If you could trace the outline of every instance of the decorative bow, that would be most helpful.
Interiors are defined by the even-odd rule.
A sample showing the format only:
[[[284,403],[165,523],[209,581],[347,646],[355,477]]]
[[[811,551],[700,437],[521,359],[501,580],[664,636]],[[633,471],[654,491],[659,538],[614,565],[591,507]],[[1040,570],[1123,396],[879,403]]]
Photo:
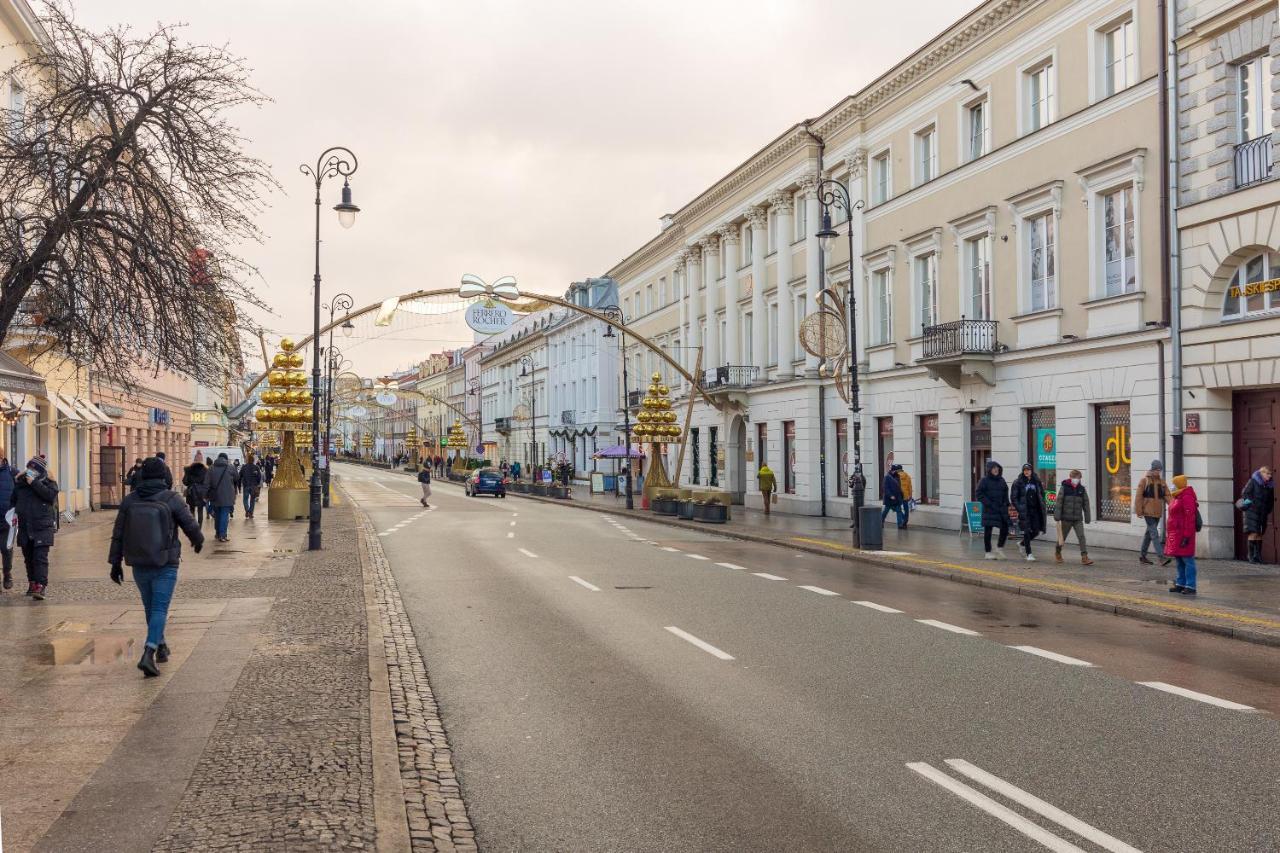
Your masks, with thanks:
[[[460,297],[464,299],[483,296],[490,302],[496,297],[508,301],[519,299],[519,292],[516,280],[513,276],[503,276],[490,284],[474,274],[466,274],[462,277],[458,293]]]

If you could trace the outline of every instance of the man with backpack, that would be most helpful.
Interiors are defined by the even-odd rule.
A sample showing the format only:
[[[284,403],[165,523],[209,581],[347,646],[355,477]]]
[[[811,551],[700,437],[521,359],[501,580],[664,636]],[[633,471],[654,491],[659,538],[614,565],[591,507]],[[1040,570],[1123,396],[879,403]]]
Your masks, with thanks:
[[[229,463],[229,456],[225,452],[219,454],[209,472],[207,495],[214,514],[216,540],[220,542],[228,541],[228,525],[236,494],[234,470]]]
[[[149,678],[161,674],[156,664],[167,662],[170,650],[165,641],[165,629],[169,607],[176,584],[181,551],[178,529],[182,529],[197,554],[201,551],[204,540],[200,527],[179,495],[166,486],[164,462],[154,457],[145,460],[140,470],[137,489],[123,499],[114,524],[109,555],[110,579],[118,585],[123,581],[123,563],[129,563],[143,603],[147,626],[147,635],[143,654],[137,666]]]

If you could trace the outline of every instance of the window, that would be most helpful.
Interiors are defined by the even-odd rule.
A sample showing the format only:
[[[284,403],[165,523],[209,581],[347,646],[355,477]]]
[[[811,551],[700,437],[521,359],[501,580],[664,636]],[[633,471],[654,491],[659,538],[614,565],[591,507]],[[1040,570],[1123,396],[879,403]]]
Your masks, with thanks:
[[[931,126],[915,134],[915,186],[928,182],[937,176],[937,137],[936,126]]]
[[[759,423],[756,425],[757,433],[757,468],[766,465],[768,460],[767,447],[767,423]]]
[[[874,204],[880,204],[888,201],[891,197],[892,192],[891,179],[891,169],[890,150],[885,150],[873,158],[871,171],[872,183],[872,199]]]
[[[667,281],[666,277],[660,277],[658,287],[658,307],[663,307],[668,304]]]
[[[691,482],[696,485],[700,483],[700,441],[699,428],[694,427],[689,429],[689,435],[691,455]]]
[[[1110,296],[1137,291],[1136,274],[1134,212],[1134,190],[1131,184],[1101,196],[1102,203],[1105,274],[1105,295]]]
[[[742,312],[741,317],[740,345],[743,355],[739,363],[754,364],[754,360],[751,354],[755,351],[753,345],[754,323],[753,312]]]
[[[767,335],[767,361],[769,365],[778,365],[778,307],[776,302],[772,302],[768,306]]]
[[[708,453],[709,486],[719,486],[718,476],[719,468],[718,450],[718,429],[715,425],[708,428],[708,436],[709,440]]]
[[[1131,17],[1101,34],[1102,58],[1101,93],[1104,98],[1134,85],[1137,81],[1137,66],[1135,26]]]
[[[882,477],[893,464],[894,430],[892,417],[882,417],[877,419],[877,431],[879,471]]]
[[[919,327],[918,332],[922,333],[925,329],[938,323],[937,254],[932,252],[913,259],[914,273]]]
[[[991,236],[987,234],[964,241],[964,250],[965,276],[968,294],[967,318],[977,320],[993,320],[991,277]]]
[[[745,266],[751,262],[754,241],[753,230],[749,222],[741,226],[740,251],[738,263],[739,267]]]
[[[1055,90],[1054,67],[1052,62],[1047,62],[1025,73],[1025,97],[1026,111],[1025,131],[1029,133],[1038,130],[1054,121],[1055,117]]]
[[[1232,277],[1226,289],[1223,310],[1223,319],[1229,319],[1271,311],[1280,310],[1280,289],[1275,281],[1280,266],[1274,257],[1268,254],[1259,254],[1241,264]]]
[[[989,102],[984,98],[970,104],[966,109],[966,155],[968,160],[976,160],[990,151]]]
[[[1056,306],[1056,270],[1055,225],[1053,213],[1048,212],[1030,218],[1025,221],[1029,244],[1029,271],[1031,311],[1045,310]]]
[[[1027,456],[1051,501],[1056,492],[1057,478],[1056,451],[1056,413],[1053,407],[1029,409],[1027,413],[1027,431],[1028,451]]]
[[[806,226],[806,220],[807,208],[805,199],[803,193],[796,193],[793,198],[793,241],[797,242],[803,240],[806,236],[807,231]]]
[[[892,319],[892,291],[890,269],[886,268],[873,271],[871,285],[873,305],[873,311],[871,336],[872,346],[891,342],[893,338]]]
[[[806,294],[802,292],[794,296],[795,302],[792,316],[798,330],[799,325],[808,314]],[[798,339],[794,337],[788,344],[790,355],[790,361],[793,362],[798,358],[803,358],[804,354],[799,346]]]
[[[766,219],[767,227],[767,231],[766,254],[770,254],[777,250],[777,215],[775,206],[770,206],[767,211]]]
[[[26,95],[24,88],[15,82],[10,83],[10,127],[12,136],[16,136],[22,127],[24,119]]]
[[[796,434],[794,421],[783,421],[783,454],[784,488],[786,494],[796,494],[795,449],[795,442]]]
[[[837,463],[836,490],[837,496],[843,497],[848,496],[848,419],[834,419],[835,445]]]
[[[1239,139],[1241,143],[1272,134],[1273,116],[1271,82],[1271,59],[1266,53],[1241,63],[1237,68],[1238,86]]]
[[[655,309],[654,298],[654,289],[652,284],[646,285],[645,298],[645,312],[651,312]]]
[[[920,476],[919,501],[925,504],[938,504],[940,497],[940,460],[939,437],[939,416],[935,414],[920,416],[920,459],[919,472]]]
[[[1097,406],[1095,410],[1096,444],[1096,469],[1099,473],[1097,498],[1097,519],[1102,520],[1129,522],[1132,513],[1131,490],[1130,403],[1125,402]]]

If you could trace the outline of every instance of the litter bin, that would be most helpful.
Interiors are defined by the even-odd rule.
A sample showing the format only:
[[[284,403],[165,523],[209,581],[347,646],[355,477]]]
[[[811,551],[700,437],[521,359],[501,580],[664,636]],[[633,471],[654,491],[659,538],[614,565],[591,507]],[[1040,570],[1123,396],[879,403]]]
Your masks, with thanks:
[[[883,531],[882,508],[878,506],[864,506],[860,508],[859,523],[859,530],[861,541],[861,549],[866,550],[881,550],[883,546]]]

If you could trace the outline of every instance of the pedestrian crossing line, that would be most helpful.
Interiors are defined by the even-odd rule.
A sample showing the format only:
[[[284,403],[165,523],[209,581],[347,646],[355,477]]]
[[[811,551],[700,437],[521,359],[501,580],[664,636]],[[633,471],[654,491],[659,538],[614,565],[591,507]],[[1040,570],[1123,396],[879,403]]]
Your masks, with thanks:
[[[967,636],[980,636],[980,632],[975,631],[936,620],[930,619],[916,619],[918,623],[955,633]]]
[[[741,571],[748,571],[746,567],[726,562],[717,562],[716,565],[722,567],[734,570]]]
[[[903,611],[873,602],[864,600],[858,600],[851,603],[881,612],[895,614],[901,614]]]
[[[1253,707],[1234,702],[1162,682],[1153,681],[1151,682],[1136,682],[1140,685],[1226,709],[1240,711],[1257,711]]]
[[[753,575],[767,580],[778,581],[785,581],[786,577],[777,576],[772,574],[760,572],[754,572]]]
[[[802,585],[798,587],[802,589],[826,596],[838,596],[839,593],[816,586]]]
[[[1011,646],[1009,647],[1023,652],[1068,665],[1084,667],[1094,667],[1092,663],[1079,659],[1031,646]]]
[[[592,584],[577,576],[569,576],[570,580],[587,589],[593,592],[598,592],[602,589]]]

